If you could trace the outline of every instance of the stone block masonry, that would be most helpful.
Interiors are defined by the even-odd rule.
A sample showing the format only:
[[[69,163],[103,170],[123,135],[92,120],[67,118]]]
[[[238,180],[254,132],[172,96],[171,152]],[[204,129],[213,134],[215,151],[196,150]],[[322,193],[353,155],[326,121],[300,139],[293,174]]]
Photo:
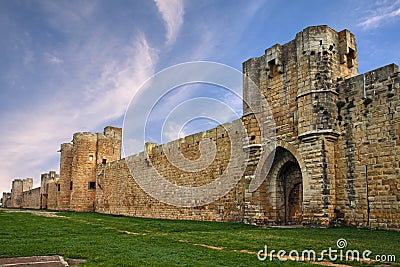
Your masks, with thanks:
[[[40,209],[41,207],[41,200],[40,193],[41,187],[33,189],[23,192],[22,197],[22,206],[25,208],[36,209]]]
[[[160,202],[149,195],[141,189],[132,176],[126,162],[145,162],[147,159],[144,153],[140,153],[121,160],[105,164],[98,165],[98,172],[99,176],[97,181],[99,186],[96,190],[96,212],[142,217],[195,220],[220,221],[242,221],[243,215],[243,211],[244,193],[241,186],[244,182],[241,182],[226,195],[211,204],[202,206],[192,207],[178,207]],[[149,143],[146,150],[149,156],[150,161],[164,178],[177,185],[188,186],[198,186],[209,183],[218,177],[226,167],[231,156],[229,152],[230,143],[230,139],[223,127],[219,126],[217,128],[204,132],[188,136],[184,138],[174,141],[179,143],[179,149],[186,158],[193,160],[200,157],[199,146],[199,141],[212,138],[216,143],[216,159],[204,170],[197,172],[185,172],[174,166],[169,162],[163,150],[163,146]],[[147,177],[150,181],[153,177]],[[164,192],[168,195],[172,192]]]
[[[397,65],[392,64],[343,81],[338,87],[339,97],[338,101],[339,119],[339,125],[343,133],[336,144],[337,158],[337,169],[343,170],[336,175],[338,199],[336,209],[351,225],[376,228],[398,228],[400,221],[400,171],[399,167],[400,157],[400,104],[399,100],[400,88],[400,78]]]
[[[227,132],[228,125],[222,125],[210,130],[194,134],[167,144],[146,144],[144,152],[121,159],[122,129],[108,126],[103,133],[75,133],[72,142],[61,145],[60,176],[53,172],[42,175],[41,189],[32,189],[32,180],[14,180],[11,193],[3,193],[3,206],[41,208],[59,210],[86,211],[142,217],[218,221],[238,221],[258,225],[283,225],[328,226],[345,225],[369,228],[400,229],[400,78],[397,65],[392,64],[359,75],[356,37],[347,30],[337,32],[327,26],[311,26],[298,33],[293,40],[283,45],[277,44],[267,49],[260,57],[252,58],[243,63],[243,75],[248,77],[259,87],[271,110],[267,113],[261,103],[258,92],[244,80],[243,93],[243,117],[231,124],[242,124],[247,132],[237,136]],[[231,151],[231,145],[248,152],[248,158],[241,163],[246,168],[238,183],[224,196],[208,204],[191,207],[179,207],[161,202],[151,196],[139,186],[128,167],[128,162],[146,168],[146,163],[155,167],[166,180],[178,186],[198,187],[216,180],[227,167],[229,162],[239,160]],[[196,162],[200,157],[199,143],[203,140],[211,140],[215,145],[216,157],[208,167],[196,172],[190,172],[170,163],[163,150],[174,143],[186,159]],[[263,153],[271,140],[261,134],[265,129],[276,133],[276,148],[273,154],[264,158]],[[267,117],[273,117],[275,128],[257,121],[257,116],[267,121]],[[265,166],[272,157],[270,170],[257,172],[257,166]],[[251,184],[256,179],[264,182],[255,190],[251,189]],[[147,173],[146,179],[151,183],[153,177]],[[249,140],[245,146],[243,140]],[[252,111],[246,103],[253,107]]]

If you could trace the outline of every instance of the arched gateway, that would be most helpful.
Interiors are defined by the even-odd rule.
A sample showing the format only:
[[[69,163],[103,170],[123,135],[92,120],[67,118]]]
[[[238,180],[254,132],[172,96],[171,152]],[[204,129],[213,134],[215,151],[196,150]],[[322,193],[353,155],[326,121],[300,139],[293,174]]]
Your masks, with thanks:
[[[302,218],[303,188],[303,182],[301,170],[299,164],[293,154],[284,148],[280,147],[276,148],[275,158],[272,167],[266,179],[267,193],[270,204],[275,212],[272,217],[276,224],[301,224],[303,217]]]

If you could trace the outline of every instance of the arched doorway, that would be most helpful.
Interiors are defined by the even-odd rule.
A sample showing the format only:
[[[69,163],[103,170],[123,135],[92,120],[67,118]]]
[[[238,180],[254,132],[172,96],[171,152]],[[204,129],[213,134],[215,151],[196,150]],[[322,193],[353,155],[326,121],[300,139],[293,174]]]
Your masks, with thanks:
[[[271,181],[269,190],[271,193],[273,206],[275,206],[276,212],[276,223],[290,225],[301,224],[302,220],[303,185],[302,174],[299,164],[294,156],[287,150],[279,146],[276,150],[274,162],[268,177]]]
[[[300,224],[302,220],[302,202],[303,198],[302,193],[303,192],[302,179],[300,168],[297,162],[289,161],[282,166],[280,173],[278,177],[281,183],[283,193],[281,201],[284,203],[284,216],[283,220],[285,224]]]

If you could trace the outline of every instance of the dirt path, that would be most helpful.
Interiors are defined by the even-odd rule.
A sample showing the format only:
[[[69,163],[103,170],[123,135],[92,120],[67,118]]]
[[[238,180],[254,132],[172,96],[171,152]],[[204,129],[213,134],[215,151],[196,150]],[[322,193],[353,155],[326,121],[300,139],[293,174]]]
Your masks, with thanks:
[[[305,261],[308,263],[315,265],[323,266],[342,267],[353,267],[350,265],[340,264],[324,261],[317,262],[313,261]],[[222,250],[227,248],[221,247],[217,247],[209,245],[203,244],[198,244],[189,242],[191,241],[185,240],[179,240],[179,242],[181,242],[189,244],[196,246],[200,246],[215,250]],[[257,255],[257,252],[245,250],[230,250],[236,252],[249,254],[253,255]],[[289,256],[284,256],[283,258],[287,259],[285,260],[290,260]],[[277,258],[277,256],[276,255],[272,255],[273,258]],[[268,253],[268,257],[270,256]]]

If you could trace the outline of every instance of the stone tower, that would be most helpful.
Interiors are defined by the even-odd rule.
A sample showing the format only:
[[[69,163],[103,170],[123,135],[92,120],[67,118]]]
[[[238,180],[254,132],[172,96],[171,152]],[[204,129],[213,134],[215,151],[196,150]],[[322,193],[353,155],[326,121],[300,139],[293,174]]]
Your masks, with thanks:
[[[27,178],[22,180],[20,179],[15,179],[12,183],[12,188],[11,203],[11,207],[16,208],[18,208],[22,206],[23,196],[23,192],[25,192],[31,190],[33,186],[33,178]]]
[[[60,153],[61,151],[60,160],[60,175],[59,182],[57,186],[59,186],[59,191],[57,187],[57,202],[59,210],[70,210],[71,190],[72,182],[71,178],[72,172],[73,148],[73,143],[65,143],[61,145]]]
[[[298,128],[299,150],[304,158],[312,159],[314,166],[308,168],[310,173],[310,179],[304,184],[303,205],[304,209],[303,214],[305,221],[313,221],[316,213],[321,215],[320,219],[322,224],[328,224],[335,215],[334,211],[336,199],[335,194],[335,143],[339,135],[338,129],[337,110],[338,94],[336,90],[338,81],[358,74],[358,67],[355,41],[354,37],[349,31],[345,30],[339,33],[327,27],[311,27],[296,35],[298,72],[297,89],[297,106]]]
[[[94,211],[95,200],[97,184],[97,165],[110,161],[120,160],[121,156],[121,151],[122,129],[109,126],[105,128],[103,133],[90,133],[86,132],[74,134],[72,143],[61,144],[60,176],[59,185],[59,199],[58,203],[59,209],[65,210],[82,211]]]
[[[291,223],[318,224],[327,224],[334,217],[335,191],[335,143],[339,135],[337,118],[338,114],[336,104],[338,100],[337,84],[342,80],[358,74],[357,52],[354,36],[347,30],[337,32],[327,26],[313,26],[305,29],[296,35],[295,39],[284,45],[277,44],[266,50],[264,55],[258,58],[253,58],[243,63],[243,71],[245,76],[250,78],[258,86],[269,103],[276,126],[277,147],[274,162],[263,186],[267,188],[269,199],[263,200],[258,196],[266,194],[259,192],[262,188],[252,194],[245,215],[251,220],[256,218],[255,214],[259,214],[261,221],[268,217],[268,223],[285,224]],[[253,106],[257,106],[255,89],[244,84],[244,100],[250,102]],[[253,116],[252,111],[244,104],[243,118]],[[264,146],[265,141],[260,138],[260,149]]]
[[[16,208],[20,207],[22,202],[23,183],[24,182],[20,179],[14,179],[12,183],[12,187],[11,194],[12,192],[11,203],[11,207]]]

